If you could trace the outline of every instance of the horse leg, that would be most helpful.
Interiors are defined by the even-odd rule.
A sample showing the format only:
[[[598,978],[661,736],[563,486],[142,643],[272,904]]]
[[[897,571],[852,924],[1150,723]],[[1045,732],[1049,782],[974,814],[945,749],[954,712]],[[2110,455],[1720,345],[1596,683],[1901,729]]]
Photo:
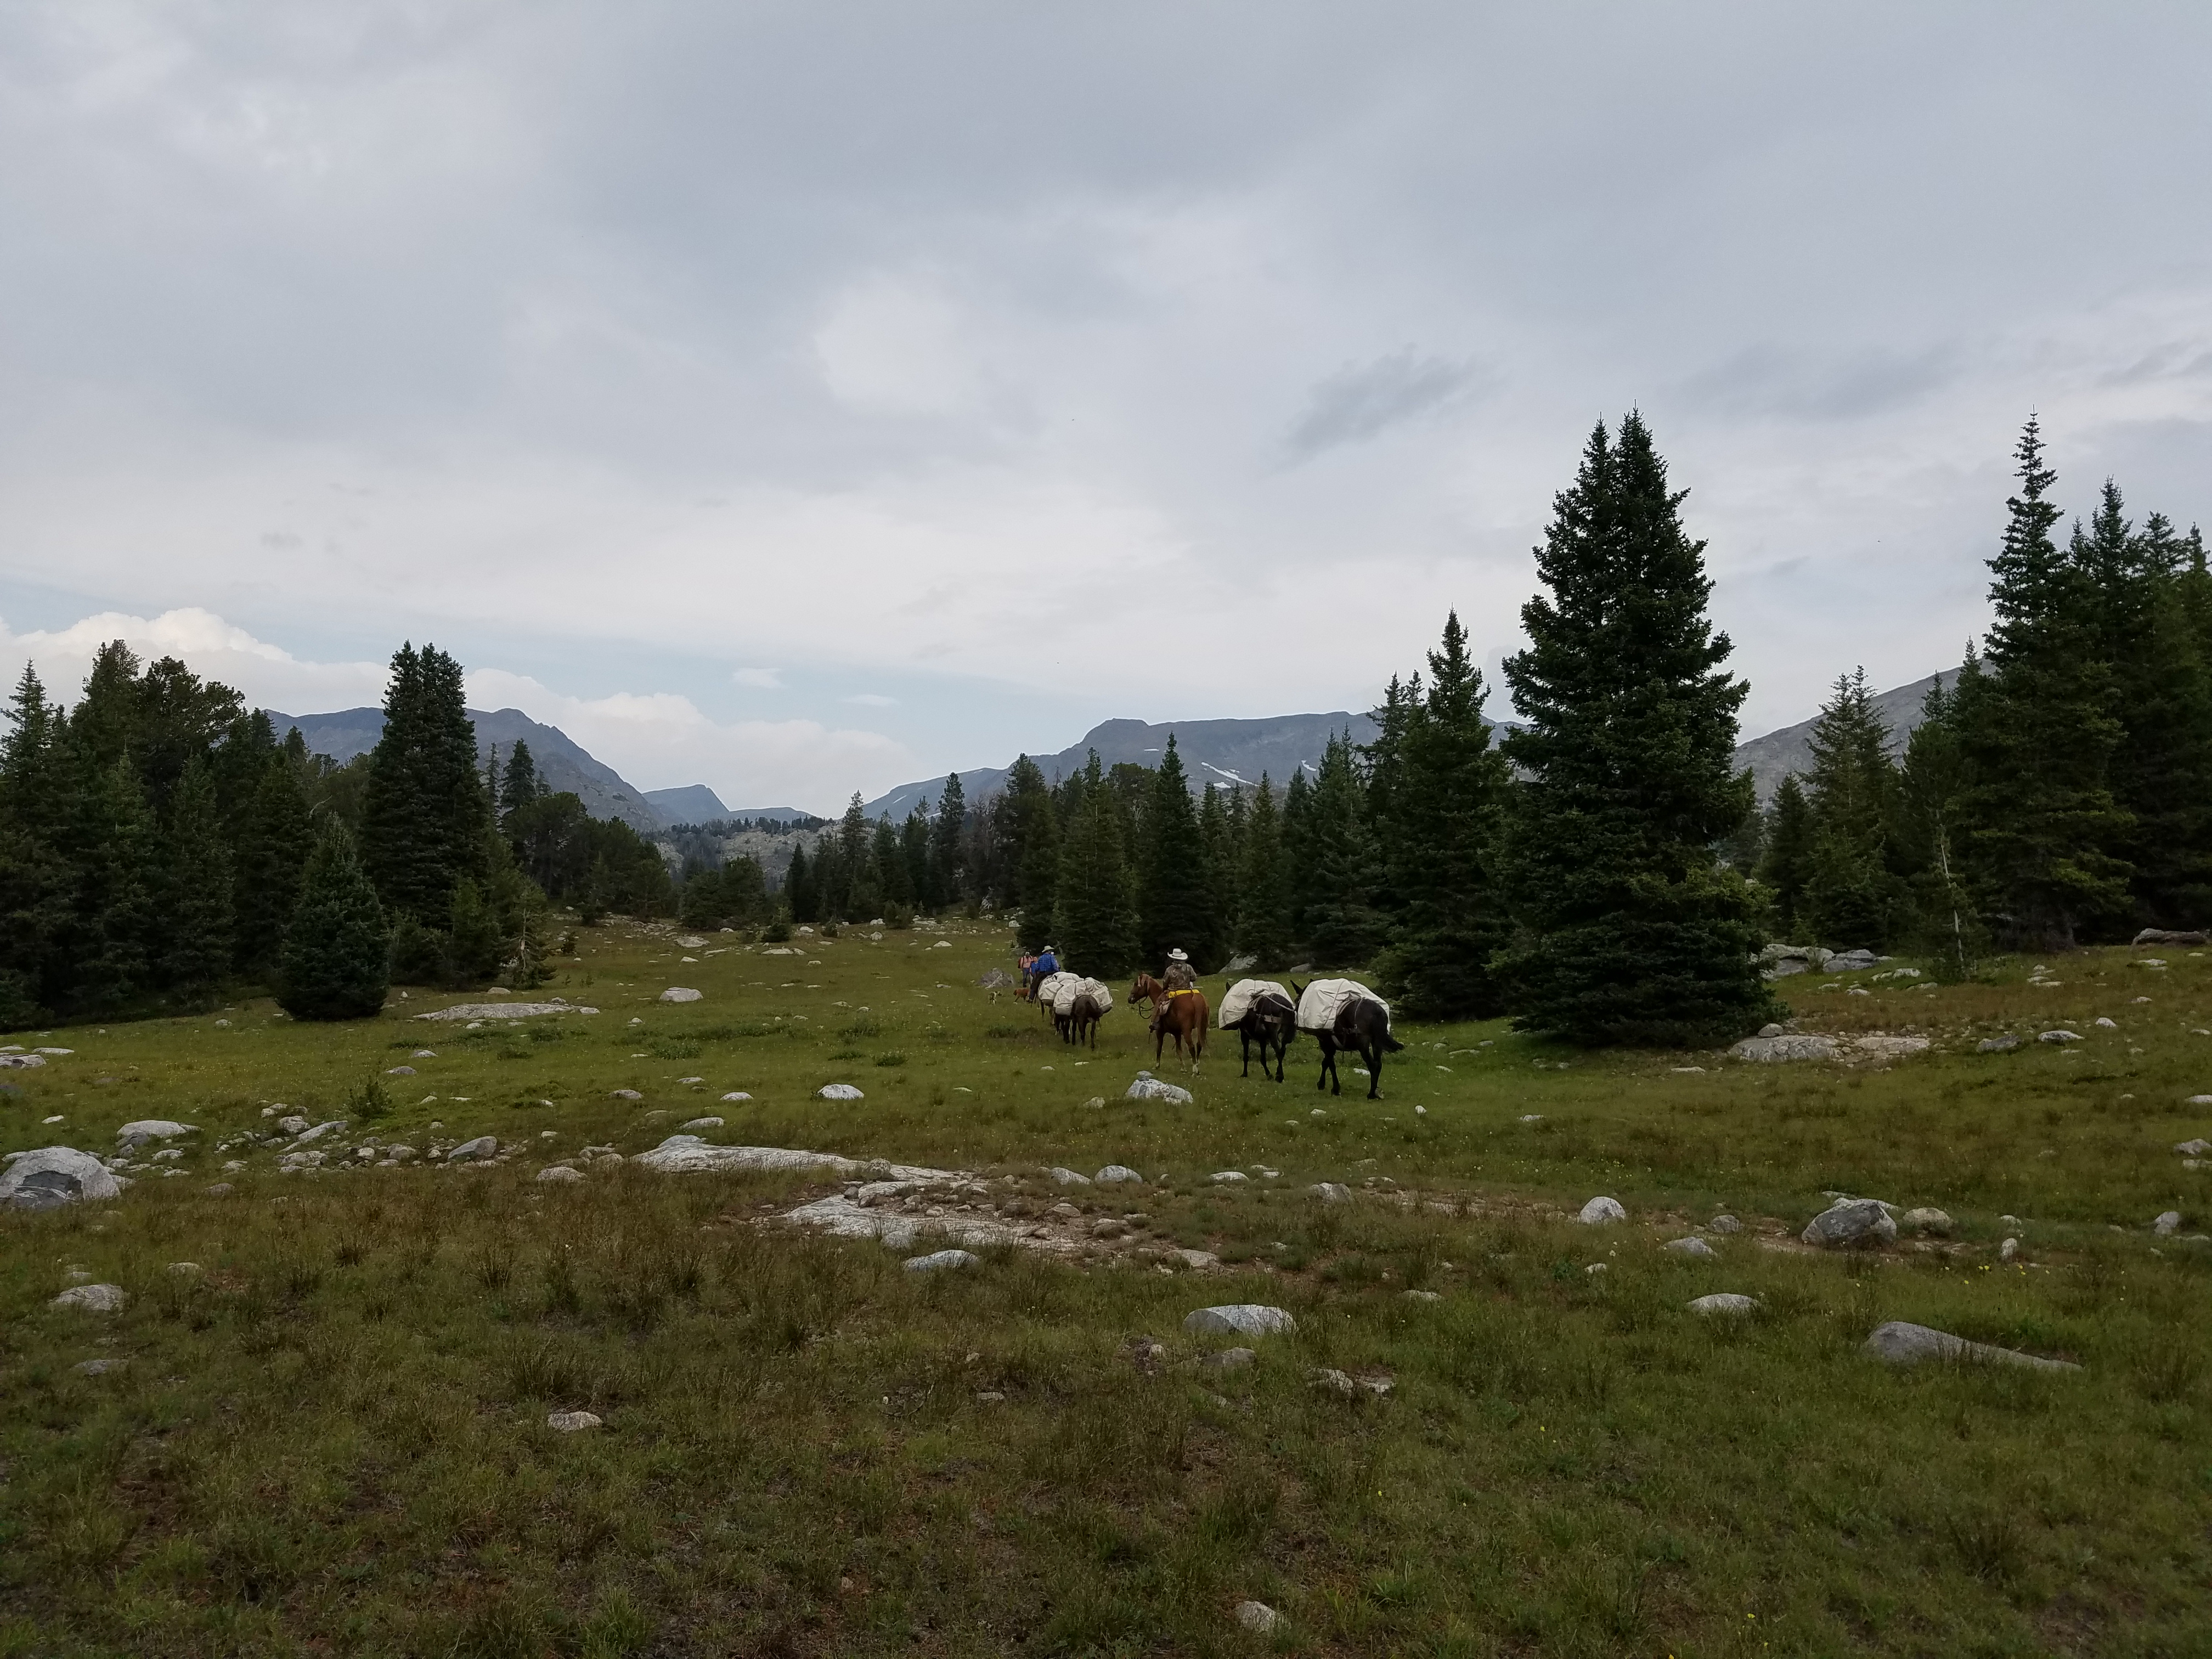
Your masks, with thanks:
[[[1240,1029],[1240,1038],[1243,1057],[1243,1068],[1239,1075],[1243,1078],[1249,1079],[1249,1066],[1251,1040],[1249,1031]],[[1263,1039],[1262,1057],[1264,1074],[1266,1068],[1266,1054]]]
[[[1370,1077],[1370,1086],[1367,1098],[1371,1100],[1381,1099],[1379,1086],[1383,1050],[1378,1040],[1373,1042],[1366,1054]]]

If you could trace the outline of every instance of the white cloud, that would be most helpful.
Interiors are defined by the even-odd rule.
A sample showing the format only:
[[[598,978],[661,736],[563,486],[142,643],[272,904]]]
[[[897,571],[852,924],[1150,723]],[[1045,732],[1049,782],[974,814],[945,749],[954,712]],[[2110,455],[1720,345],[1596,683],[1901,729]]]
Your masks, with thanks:
[[[842,700],[845,703],[872,707],[895,707],[899,700],[882,694],[863,693],[847,696]]]
[[[114,611],[89,616],[64,629],[15,634],[0,619],[0,667],[11,690],[26,663],[33,663],[50,696],[74,702],[100,647],[120,638],[144,660],[175,656],[202,676],[234,686],[253,704],[298,714],[381,702],[389,672],[386,664],[366,662],[321,663],[301,659],[203,609],[185,607],[148,618]]]
[[[756,689],[776,690],[784,689],[779,669],[762,667],[741,667],[732,672],[731,678],[733,683],[741,686]]]

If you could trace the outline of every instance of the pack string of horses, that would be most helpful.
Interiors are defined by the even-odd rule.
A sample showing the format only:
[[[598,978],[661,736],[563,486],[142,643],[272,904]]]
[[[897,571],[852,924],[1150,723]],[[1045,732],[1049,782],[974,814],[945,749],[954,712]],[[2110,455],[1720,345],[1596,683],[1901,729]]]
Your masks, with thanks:
[[[1238,1033],[1243,1053],[1242,1075],[1247,1077],[1255,1047],[1265,1079],[1282,1083],[1288,1048],[1302,1031],[1315,1036],[1322,1060],[1316,1088],[1341,1094],[1337,1055],[1354,1053],[1364,1062],[1370,1082],[1366,1098],[1379,1099],[1384,1054],[1404,1048],[1391,1034],[1389,1005],[1370,989],[1350,978],[1322,979],[1303,986],[1246,977],[1232,983],[1224,995],[1218,1024],[1185,953],[1176,949],[1160,977],[1146,971],[1136,975],[1126,1000],[1132,1008],[1149,1006],[1157,1066],[1170,1040],[1194,1073],[1199,1068],[1211,1028]],[[1049,945],[1031,963],[1024,963],[1027,994],[1042,1010],[1065,1042],[1097,1048],[1098,1024],[1115,1004],[1110,987],[1061,967]]]

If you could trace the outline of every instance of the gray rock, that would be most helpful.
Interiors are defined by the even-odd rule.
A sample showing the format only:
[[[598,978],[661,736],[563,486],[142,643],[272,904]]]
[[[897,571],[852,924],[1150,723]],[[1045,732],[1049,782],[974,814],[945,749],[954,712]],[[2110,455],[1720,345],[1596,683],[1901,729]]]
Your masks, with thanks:
[[[417,1069],[412,1066],[398,1065],[386,1069],[385,1074],[390,1076],[405,1077],[417,1075]]]
[[[827,1100],[852,1101],[866,1098],[864,1093],[857,1085],[843,1083],[833,1083],[823,1086],[817,1091],[817,1097]]]
[[[1759,1311],[1761,1304],[1757,1297],[1738,1293],[1713,1293],[1695,1298],[1686,1304],[1689,1310],[1704,1316],[1751,1316]]]
[[[1878,959],[1873,951],[1861,948],[1840,952],[1830,957],[1824,967],[1830,974],[1860,971],[1875,967]]]
[[[753,1097],[749,1091],[727,1091],[719,1097],[725,1103],[750,1102]]]
[[[81,1362],[71,1368],[76,1373],[88,1376],[99,1376],[123,1368],[128,1364],[127,1360],[120,1358],[99,1358]]]
[[[1626,1211],[1617,1200],[1608,1196],[1597,1196],[1589,1200],[1578,1213],[1577,1220],[1585,1224],[1600,1225],[1622,1222],[1626,1219]]]
[[[1235,1610],[1235,1617],[1239,1626],[1247,1632],[1259,1635],[1267,1635],[1273,1632],[1281,1622],[1281,1617],[1273,1608],[1260,1601],[1249,1600],[1238,1603]]]
[[[1856,1039],[1853,1047],[1860,1052],[1882,1057],[1900,1057],[1925,1052],[1932,1046],[1930,1039],[1920,1036],[1870,1034]]]
[[[725,1120],[719,1116],[709,1116],[690,1120],[679,1127],[683,1132],[690,1132],[725,1127]]]
[[[2062,1028],[2047,1030],[2039,1034],[2038,1041],[2046,1044],[2061,1045],[2082,1040],[2078,1034]]]
[[[1236,1184],[1246,1182],[1249,1179],[1244,1171],[1234,1170],[1212,1172],[1206,1178],[1209,1184]]]
[[[196,1126],[165,1120],[144,1120],[125,1124],[117,1132],[117,1139],[121,1148],[126,1151],[135,1150],[149,1139],[168,1139],[196,1132]]]
[[[110,1170],[97,1157],[74,1148],[53,1146],[8,1154],[4,1173],[0,1173],[0,1208],[40,1211],[55,1209],[70,1202],[105,1200],[118,1196],[127,1182]]]
[[[1697,1259],[1717,1259],[1719,1254],[1703,1239],[1692,1235],[1669,1241],[1662,1247],[1669,1252]]]
[[[1739,1058],[1761,1063],[1832,1059],[1836,1053],[1836,1042],[1831,1036],[1796,1033],[1769,1038],[1759,1037],[1745,1039],[1734,1045],[1729,1052]]]
[[[1929,1361],[2005,1364],[2051,1371],[2079,1371],[2081,1367],[2071,1363],[2045,1358],[1966,1340],[1926,1327],[1905,1322],[1888,1322],[1876,1328],[1861,1350],[1869,1356],[1893,1365],[1910,1366]]]
[[[1769,1040],[1786,1035],[1785,1028],[1779,1024],[1770,1023],[1761,1027],[1756,1034],[1758,1038]]]
[[[2008,1053],[2018,1049],[2021,1046],[2021,1041],[2016,1036],[2005,1035],[1996,1037],[1981,1040],[1977,1045],[1977,1052],[1983,1054]]]
[[[1200,1358],[1199,1364],[1205,1368],[1226,1370],[1247,1368],[1256,1362],[1255,1352],[1247,1347],[1235,1346]]]
[[[1047,1172],[1056,1183],[1064,1186],[1091,1185],[1091,1178],[1078,1172],[1059,1166],[1053,1166]]]
[[[1814,1218],[1801,1234],[1802,1243],[1826,1249],[1871,1248],[1894,1243],[1898,1227],[1887,1206],[1873,1199],[1843,1199]]]
[[[33,1069],[45,1066],[48,1062],[44,1057],[33,1054],[0,1054],[0,1069]]]
[[[1443,1298],[1439,1293],[1431,1291],[1418,1289],[1410,1289],[1401,1293],[1403,1299],[1431,1304],[1440,1302]]]
[[[219,1196],[227,1195],[235,1189],[230,1182],[216,1182],[203,1189],[207,1195]]]
[[[498,1144],[495,1137],[484,1134],[453,1146],[446,1155],[446,1162],[455,1163],[489,1158],[498,1152]]]
[[[579,1170],[567,1165],[555,1164],[541,1169],[534,1178],[537,1182],[552,1184],[577,1183],[586,1179]]]
[[[1954,1224],[1948,1213],[1939,1208],[1923,1206],[1906,1211],[1899,1218],[1899,1224],[1919,1234],[1938,1237],[1948,1237]]]
[[[73,1286],[63,1291],[52,1299],[52,1305],[59,1308],[77,1308],[96,1312],[114,1312],[122,1310],[128,1299],[125,1291],[112,1284],[85,1284]]]
[[[1316,1183],[1309,1189],[1312,1195],[1326,1204],[1334,1204],[1349,1202],[1352,1195],[1348,1187],[1340,1182],[1322,1182]]]
[[[2161,930],[2154,928],[2144,928],[2131,941],[2134,945],[2203,946],[2208,944],[2208,935],[2203,932]]]
[[[2212,1152],[2212,1142],[2201,1138],[2177,1144],[2172,1150],[2186,1157],[2201,1157],[2208,1152]]]
[[[1316,1388],[1348,1398],[1356,1397],[1359,1391],[1359,1385],[1350,1375],[1334,1368],[1323,1367],[1316,1369],[1310,1375],[1310,1380]]]
[[[179,1277],[194,1277],[204,1271],[200,1264],[188,1261],[178,1261],[167,1264],[165,1271],[171,1275]]]
[[[702,993],[696,988],[678,987],[670,987],[659,994],[659,1000],[673,1004],[684,1004],[693,1003],[702,1000]]]
[[[623,1100],[634,1102],[641,1100],[643,1097],[640,1091],[624,1088],[611,1091],[611,1097]]]
[[[275,1123],[276,1129],[287,1135],[295,1136],[305,1133],[310,1127],[308,1121],[304,1116],[295,1114],[279,1117]]]
[[[981,1265],[981,1258],[968,1251],[957,1249],[948,1249],[908,1259],[902,1265],[908,1273],[927,1273],[949,1269],[974,1267]]]
[[[2160,1237],[2169,1237],[2178,1232],[2184,1218],[2179,1212],[2171,1210],[2161,1213],[2154,1218],[2152,1224],[2154,1232]]]
[[[1144,1176],[1133,1169],[1117,1164],[1105,1166],[1099,1170],[1093,1179],[1097,1184],[1144,1184]]]
[[[1722,1235],[1732,1235],[1741,1231],[1742,1223],[1732,1214],[1723,1213],[1716,1216],[1706,1224],[1708,1231]]]
[[[1150,1072],[1140,1072],[1125,1092],[1125,1098],[1158,1100],[1177,1104],[1191,1103],[1194,1097],[1189,1091],[1157,1079]]]
[[[296,1138],[296,1143],[303,1146],[343,1129],[348,1126],[345,1120],[332,1120],[318,1124],[300,1133]]]
[[[1292,1316],[1281,1308],[1263,1304],[1228,1304],[1196,1310],[1184,1318],[1183,1329],[1194,1334],[1256,1337],[1294,1333],[1297,1326]]]
[[[1200,1249],[1184,1248],[1175,1248],[1170,1252],[1184,1267],[1194,1270],[1206,1269],[1219,1266],[1219,1259],[1214,1253]]]
[[[603,1426],[603,1419],[590,1412],[580,1411],[550,1413],[546,1420],[549,1427],[564,1433],[591,1430]]]
[[[2016,1258],[2020,1249],[2019,1240],[2014,1237],[2008,1237],[2001,1243],[1999,1252],[2000,1261],[2005,1262],[2011,1262]]]
[[[444,1009],[413,1016],[419,1020],[445,1022],[478,1022],[488,1019],[515,1019],[562,1014],[595,1015],[600,1011],[594,1007],[571,1005],[557,1000],[544,1003],[478,1003],[455,1005]]]

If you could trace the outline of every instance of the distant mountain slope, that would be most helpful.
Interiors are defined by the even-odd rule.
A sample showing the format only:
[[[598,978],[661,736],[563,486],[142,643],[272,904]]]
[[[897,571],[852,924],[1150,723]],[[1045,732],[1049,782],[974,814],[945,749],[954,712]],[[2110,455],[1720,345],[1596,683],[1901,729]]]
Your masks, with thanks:
[[[672,826],[681,823],[706,823],[732,816],[712,788],[701,783],[690,786],[645,791],[644,799],[665,823]]]
[[[503,758],[519,738],[528,743],[536,769],[550,790],[575,793],[592,817],[621,820],[646,835],[657,835],[667,826],[644,794],[555,727],[538,723],[515,708],[466,712],[475,726],[480,758],[495,744]],[[364,708],[301,717],[267,711],[280,740],[289,728],[297,726],[310,750],[343,763],[374,748],[382,733],[384,717],[380,708]]]
[[[1761,802],[1769,801],[1785,775],[1805,773],[1813,763],[1808,741],[1814,721],[1809,720],[1765,734],[1741,745],[1734,755],[1737,769],[1751,769]],[[1906,738],[1919,722],[1928,690],[1940,681],[1947,689],[1955,683],[1959,671],[1952,670],[1879,694],[1871,702],[1892,730],[1892,751],[1900,755]]]
[[[1355,744],[1371,741],[1377,727],[1369,716],[1340,711],[1257,719],[1191,720],[1154,724],[1127,719],[1109,720],[1096,726],[1078,743],[1055,754],[1032,757],[1048,781],[1070,775],[1085,765],[1089,750],[1097,749],[1104,767],[1126,762],[1157,765],[1171,732],[1194,792],[1208,782],[1257,784],[1264,772],[1280,787],[1297,767],[1316,765],[1331,735],[1348,730]],[[934,801],[944,781],[942,777],[906,784],[864,805],[870,818],[886,815],[899,822],[924,799]],[[965,799],[975,801],[1003,787],[1012,763],[1008,766],[975,769],[960,773]]]

